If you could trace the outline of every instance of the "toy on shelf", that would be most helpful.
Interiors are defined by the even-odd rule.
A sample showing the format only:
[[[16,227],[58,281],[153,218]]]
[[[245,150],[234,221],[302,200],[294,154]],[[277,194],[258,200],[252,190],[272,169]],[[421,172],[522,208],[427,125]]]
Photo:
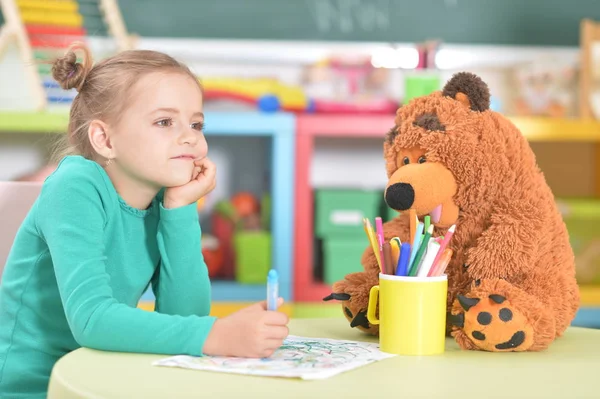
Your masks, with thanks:
[[[375,68],[371,63],[370,58],[352,58],[332,57],[320,61],[305,68],[302,84],[303,88],[313,103],[313,111],[317,113],[353,113],[386,114],[393,113],[398,106],[398,102],[392,99],[387,90],[390,85],[390,71],[385,68]]]
[[[229,201],[220,201],[216,203],[211,216],[212,234],[217,241],[221,254],[220,260],[221,264],[218,269],[218,273],[212,274],[211,277],[216,277],[224,279],[233,279],[235,276],[235,255],[232,242],[235,231],[235,210]]]
[[[202,234],[201,242],[202,244],[202,253],[206,264],[208,269],[209,276],[212,277],[218,276],[221,271],[223,265],[224,255],[224,251],[218,239],[214,235],[208,234]]]
[[[461,349],[491,351],[543,351],[568,328],[579,308],[580,296],[575,274],[574,258],[567,230],[556,205],[552,192],[539,169],[533,152],[524,136],[505,116],[489,110],[489,87],[475,74],[462,72],[454,75],[441,91],[415,99],[398,110],[391,129],[382,144],[388,181],[384,197],[387,205],[401,212],[400,216],[382,225],[383,243],[397,236],[402,243],[414,243],[418,233],[414,226],[431,222],[429,229],[420,239],[424,244],[431,237],[448,236],[451,226],[456,226],[448,246],[454,253],[446,269],[448,285],[446,331],[453,335]],[[373,334],[379,334],[379,326],[364,320],[371,288],[379,284],[380,269],[376,253],[366,244],[361,261],[364,271],[350,274],[333,285],[333,293],[326,298],[342,300],[341,311],[353,326]],[[424,256],[422,246],[415,256]]]
[[[260,207],[259,202],[253,194],[245,192],[235,194],[231,199],[231,202],[235,210],[235,214],[238,228],[244,230],[261,230]]]
[[[0,32],[0,58],[11,41],[16,42],[26,74],[35,102],[35,110],[42,111],[50,104],[70,104],[76,94],[75,90],[64,91],[51,77],[51,61],[62,54],[74,41],[85,42],[87,33],[84,23],[86,16],[82,11],[81,4],[74,0],[0,0],[5,21]],[[99,0],[86,2],[85,6],[92,16],[100,15],[110,34],[116,39],[118,50],[133,48],[133,38],[127,35],[116,0]]]
[[[515,78],[517,86],[514,113],[520,116],[540,116],[560,118],[575,116],[577,112],[576,107],[576,101],[577,73],[574,65],[565,64],[556,59],[540,60],[515,68]]]
[[[387,92],[389,84],[389,70],[384,68],[374,68],[368,60],[362,58],[357,61],[339,58],[331,58],[305,68],[301,82],[297,85],[286,84],[273,78],[262,77],[257,78],[213,77],[201,78],[206,102],[226,100],[253,105],[261,112],[273,112],[282,111],[304,113],[393,113],[398,106],[398,102],[391,99]]]
[[[212,234],[205,236],[209,239],[203,249],[211,277],[217,277],[223,279],[235,279],[241,283],[252,284],[262,284],[266,274],[271,266],[271,235],[268,223],[270,219],[262,215],[271,212],[270,205],[270,197],[265,194],[261,203],[253,194],[246,192],[238,192],[228,200],[221,200],[215,206],[211,218]]]
[[[204,98],[206,102],[218,100],[230,100],[255,105],[260,111],[267,112],[283,111],[294,112],[303,112],[311,110],[311,103],[300,87],[283,84],[275,79],[269,78],[249,78],[208,77],[200,79],[204,90]]]
[[[580,91],[580,117],[600,119],[600,23],[589,19],[584,19],[581,23],[581,35],[580,42],[581,50],[581,75],[579,87]]]

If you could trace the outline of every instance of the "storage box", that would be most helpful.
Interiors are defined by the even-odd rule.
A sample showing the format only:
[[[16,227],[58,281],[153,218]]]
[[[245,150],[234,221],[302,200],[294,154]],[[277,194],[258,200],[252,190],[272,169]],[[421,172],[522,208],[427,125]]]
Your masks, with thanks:
[[[379,216],[382,200],[382,195],[380,190],[353,190],[331,189],[323,189],[316,192],[315,210],[316,220],[316,235],[321,238],[328,238],[341,235],[346,236],[356,236],[365,237],[363,226],[363,218],[368,218],[374,226],[374,218]]]
[[[323,241],[324,281],[327,284],[332,284],[343,279],[346,274],[355,272],[364,271],[360,262],[363,254],[369,244],[366,237],[362,238],[344,238],[328,238]]]
[[[403,104],[408,104],[413,99],[419,97],[428,95],[435,91],[440,90],[441,85],[440,76],[436,74],[407,74],[404,83],[405,87]]]
[[[576,277],[579,284],[600,284],[600,201],[596,200],[580,200],[562,199],[557,201],[561,213],[569,234],[570,243],[575,254],[576,272]]]
[[[243,231],[235,233],[234,242],[236,266],[235,276],[238,282],[246,284],[265,284],[268,272],[271,267],[271,234],[264,231]]]

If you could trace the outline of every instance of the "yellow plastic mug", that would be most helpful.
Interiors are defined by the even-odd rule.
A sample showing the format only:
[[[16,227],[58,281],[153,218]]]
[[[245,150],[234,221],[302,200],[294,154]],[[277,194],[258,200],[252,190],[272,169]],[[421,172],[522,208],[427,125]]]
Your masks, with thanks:
[[[445,353],[446,308],[447,294],[447,276],[425,277],[414,277],[379,274],[379,285],[371,287],[369,299],[367,317],[371,324],[380,325],[379,333],[380,349],[384,352],[401,355],[433,355]],[[379,318],[377,318],[377,303],[379,303]]]

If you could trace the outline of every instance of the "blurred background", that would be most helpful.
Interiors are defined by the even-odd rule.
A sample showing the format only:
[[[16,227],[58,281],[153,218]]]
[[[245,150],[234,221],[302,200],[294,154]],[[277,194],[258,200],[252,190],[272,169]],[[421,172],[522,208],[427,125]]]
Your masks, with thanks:
[[[600,328],[600,134],[600,8],[595,0],[419,0],[170,0],[0,0],[0,181],[42,181],[55,168],[49,158],[55,142],[66,130],[69,106],[76,92],[61,90],[51,77],[47,61],[61,54],[75,40],[87,42],[97,61],[126,49],[152,49],[165,52],[189,65],[205,87],[206,132],[212,159],[218,164],[218,189],[197,204],[203,231],[202,249],[213,280],[214,315],[222,315],[265,297],[265,278],[270,267],[279,270],[286,311],[297,317],[343,316],[338,303],[323,303],[332,283],[361,268],[359,260],[368,243],[361,226],[363,217],[395,217],[384,205],[382,194],[386,181],[382,152],[383,137],[392,125],[396,109],[411,99],[440,89],[448,78],[457,71],[477,72],[491,88],[493,109],[509,116],[529,140],[562,212],[576,256],[577,276],[582,292],[582,306],[574,324]],[[152,291],[143,296],[140,307],[153,309]],[[10,232],[0,238],[11,240]]]

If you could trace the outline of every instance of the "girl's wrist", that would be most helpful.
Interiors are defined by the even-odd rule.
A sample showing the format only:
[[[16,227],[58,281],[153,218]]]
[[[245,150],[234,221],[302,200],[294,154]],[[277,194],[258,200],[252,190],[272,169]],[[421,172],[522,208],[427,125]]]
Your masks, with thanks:
[[[170,209],[179,208],[188,205],[178,201],[172,200],[165,198],[163,201],[163,207],[166,209]]]

